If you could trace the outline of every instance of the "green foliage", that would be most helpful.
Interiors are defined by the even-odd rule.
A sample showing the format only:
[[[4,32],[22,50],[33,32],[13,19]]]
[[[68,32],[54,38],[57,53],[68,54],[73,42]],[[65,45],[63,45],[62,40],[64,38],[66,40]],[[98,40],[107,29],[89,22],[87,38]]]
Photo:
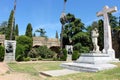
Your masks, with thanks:
[[[104,28],[103,24],[103,20],[99,20],[98,23],[98,30],[99,34],[98,39],[98,45],[100,46],[100,50],[102,50],[104,46],[104,32],[103,28]]]
[[[1,23],[0,26],[0,34],[6,34],[7,28],[7,21],[5,21]]]
[[[15,30],[15,35],[18,36],[19,36],[19,32],[18,25],[17,23]]]
[[[17,44],[16,51],[16,61],[23,61],[23,58],[25,54],[24,52],[25,50],[24,46],[20,44]]]
[[[82,43],[78,43],[74,45],[74,50],[76,50],[82,53],[85,53],[90,51],[90,47],[85,46],[87,47],[85,47],[80,44]]]
[[[73,51],[72,58],[72,60],[77,60],[78,59],[80,55],[78,51]]]
[[[10,35],[11,35],[13,28],[12,30],[13,26],[14,15],[14,11],[12,10],[9,17],[7,29],[6,34],[6,39],[9,40],[10,39]]]
[[[90,35],[86,32],[84,32],[85,28],[83,23],[82,23],[81,19],[76,18],[73,14],[68,13],[66,17],[67,17],[67,22],[64,28],[63,35],[63,47],[66,47],[64,46],[70,44],[77,47],[74,48],[74,49],[78,51],[82,51],[78,49],[82,49],[81,48],[77,48],[80,47],[76,45],[81,44],[81,47],[89,47],[90,45],[91,40],[90,39]]]
[[[40,28],[35,31],[39,33],[40,33],[40,37],[46,37],[45,32],[46,34],[46,32],[44,29]]]
[[[56,53],[47,48],[47,46],[41,46],[37,48],[36,49],[36,50],[39,56],[41,56],[43,58],[52,58],[55,54]]]
[[[25,57],[25,59],[28,55],[28,52],[31,50],[32,46],[32,39],[30,37],[24,36],[21,36],[17,37],[16,41],[17,39],[17,46],[18,48],[16,50],[16,58],[17,58],[21,57],[19,58],[23,57],[21,58]],[[17,57],[18,55],[19,57]],[[22,58],[21,60],[23,60]],[[21,50],[20,51],[20,49],[21,49]],[[19,56],[19,55],[20,55],[21,56]]]
[[[42,60],[42,57],[40,56],[39,55],[38,60]]]
[[[4,60],[5,48],[2,46],[0,46],[0,61],[3,61]]]
[[[25,35],[31,38],[32,38],[32,26],[30,22],[27,26]]]
[[[31,60],[30,57],[26,57],[28,58],[23,58],[24,61],[30,61]]]
[[[64,49],[61,51],[63,52],[60,58],[60,60],[66,61],[67,57],[67,51],[68,50]]]
[[[31,58],[35,58],[39,56],[39,55],[35,48],[32,48],[28,54],[29,57]]]
[[[58,33],[56,30],[56,36],[54,36],[58,39],[59,38]]]
[[[28,54],[29,57],[32,58],[37,58],[39,60],[51,58],[53,58],[56,53],[50,49],[48,48],[46,47],[48,46],[39,46],[41,47],[33,48],[32,48],[30,52]]]

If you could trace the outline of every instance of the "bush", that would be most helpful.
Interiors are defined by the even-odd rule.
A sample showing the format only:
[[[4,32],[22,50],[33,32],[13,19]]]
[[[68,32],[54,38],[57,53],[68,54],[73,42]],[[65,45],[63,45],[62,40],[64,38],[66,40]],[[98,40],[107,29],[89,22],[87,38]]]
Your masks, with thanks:
[[[15,54],[16,58],[16,61],[23,61],[23,58],[25,54],[24,53],[24,46],[19,44],[17,44],[16,51],[16,56]]]
[[[38,54],[35,48],[32,48],[28,54],[29,57],[31,58],[35,58],[39,55]]]
[[[42,57],[40,56],[39,55],[38,60],[42,60]]]
[[[67,55],[67,50],[65,49],[62,50],[63,53],[60,58],[60,60],[66,61]]]
[[[16,57],[16,61],[23,61],[23,56],[21,55],[17,55]]]
[[[0,46],[0,61],[3,61],[4,60],[5,48],[2,46]]]
[[[30,57],[26,57],[28,58],[23,58],[25,62],[26,61],[30,61]]]
[[[28,52],[31,50],[32,46],[32,39],[30,37],[24,36],[21,36],[17,37],[16,41],[17,39],[17,45],[21,45],[24,49],[24,57],[27,57],[28,56]]]
[[[55,54],[56,53],[52,51],[45,46],[41,46],[35,50],[37,51],[37,52],[39,56],[41,56],[43,58],[53,58],[53,57]]]
[[[73,51],[72,58],[72,60],[77,60],[79,57],[80,56],[79,51]]]

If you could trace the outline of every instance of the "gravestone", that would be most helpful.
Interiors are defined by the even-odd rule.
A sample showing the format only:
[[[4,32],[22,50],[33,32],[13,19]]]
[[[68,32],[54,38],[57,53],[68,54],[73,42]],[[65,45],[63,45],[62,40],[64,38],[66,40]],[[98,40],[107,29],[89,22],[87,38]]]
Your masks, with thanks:
[[[5,40],[4,44],[5,46],[5,54],[4,61],[7,62],[14,62],[15,61],[15,57],[16,45],[16,41],[10,40]]]
[[[110,8],[107,6],[105,6],[102,11],[98,12],[97,14],[98,18],[99,16],[103,16],[104,18],[104,46],[103,53],[108,54],[109,54],[109,55],[114,61],[115,57],[115,52],[113,48],[112,47],[112,43],[111,32],[111,28],[109,23],[108,14],[108,13],[112,13],[117,11],[117,7]]]
[[[65,47],[67,51],[67,57],[66,61],[69,62],[73,61],[72,60],[73,47],[72,45],[66,45]]]

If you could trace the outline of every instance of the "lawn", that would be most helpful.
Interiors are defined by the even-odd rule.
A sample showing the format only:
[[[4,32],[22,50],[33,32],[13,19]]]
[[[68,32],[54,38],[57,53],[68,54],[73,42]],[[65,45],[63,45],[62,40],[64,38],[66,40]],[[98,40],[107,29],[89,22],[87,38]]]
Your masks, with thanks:
[[[32,76],[36,77],[36,79],[34,80],[120,80],[120,63],[113,63],[115,64],[119,67],[109,70],[102,71],[95,73],[81,72],[76,74],[72,74],[64,76],[54,77],[44,77],[44,78],[40,76],[39,77],[39,73],[40,71],[55,70],[62,69],[62,68],[58,66],[63,62],[52,62],[54,61],[49,62],[43,61],[45,62],[38,62],[32,63],[34,62],[30,63],[29,62],[27,63],[9,63],[8,65],[11,69],[12,70],[15,72],[26,73]]]

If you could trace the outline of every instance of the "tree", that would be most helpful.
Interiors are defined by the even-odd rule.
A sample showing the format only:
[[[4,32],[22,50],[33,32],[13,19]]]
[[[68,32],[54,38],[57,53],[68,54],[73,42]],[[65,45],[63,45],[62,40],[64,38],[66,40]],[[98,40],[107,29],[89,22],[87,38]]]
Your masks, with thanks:
[[[104,31],[103,20],[101,18],[98,22],[98,29],[99,35],[98,40],[98,44],[100,48],[100,50],[103,50],[104,46]]]
[[[21,50],[22,50],[22,53],[21,52],[19,53],[19,56],[20,54],[23,55],[24,57],[27,57],[28,56],[28,53],[31,49],[32,48],[32,39],[30,37],[27,37],[27,36],[19,36],[19,37],[18,36],[16,40],[17,40],[17,47],[20,47]],[[17,52],[16,52],[17,55]],[[18,51],[20,51],[18,50]],[[19,49],[19,48],[18,48]],[[23,54],[24,53],[24,54]]]
[[[9,17],[7,29],[6,34],[6,38],[7,40],[11,39],[11,34],[13,31],[12,32],[13,28],[13,24],[14,16],[14,11],[12,10]]]
[[[7,21],[3,21],[0,25],[0,34],[6,34],[7,26]]]
[[[15,33],[16,36],[19,36],[19,33],[18,24],[16,24]]]
[[[44,29],[40,28],[35,31],[40,33],[40,37],[47,37],[45,35],[46,31]]]
[[[54,36],[58,39],[59,38],[58,33],[56,30],[56,36]]]
[[[27,26],[25,35],[31,38],[32,38],[32,26],[30,22]]]
[[[75,17],[73,14],[68,13],[66,17],[67,17],[67,23],[65,25],[63,32],[63,44],[65,48],[65,45],[69,45],[70,44],[74,46],[74,50],[76,50],[80,52],[83,51],[80,49],[85,48],[87,48],[83,50],[86,50],[87,53],[89,49],[90,40],[89,36],[87,32],[84,32],[85,28],[84,25],[80,19],[76,18]]]
[[[119,28],[120,26],[120,15],[119,17]]]
[[[112,14],[109,13],[108,15],[109,19],[109,22],[112,29],[116,28],[118,25],[117,17],[112,15]]]

